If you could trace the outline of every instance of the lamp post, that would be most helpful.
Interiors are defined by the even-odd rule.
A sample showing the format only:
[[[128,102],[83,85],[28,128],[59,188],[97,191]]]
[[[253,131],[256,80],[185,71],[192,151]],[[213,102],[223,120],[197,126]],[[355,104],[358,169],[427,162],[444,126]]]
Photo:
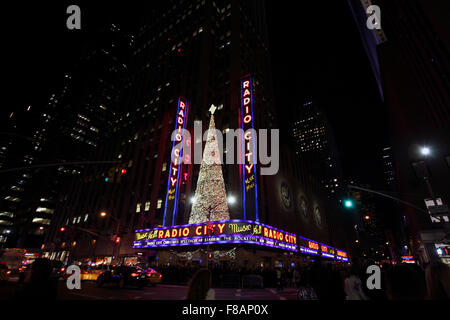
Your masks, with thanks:
[[[121,239],[119,235],[120,227],[120,220],[111,215],[108,217],[111,218],[116,224],[115,238],[114,241],[112,253],[112,257],[115,258],[116,247],[117,245],[117,255],[120,256],[120,251]],[[104,218],[108,216],[108,214],[104,211],[103,210],[100,214],[100,217]]]

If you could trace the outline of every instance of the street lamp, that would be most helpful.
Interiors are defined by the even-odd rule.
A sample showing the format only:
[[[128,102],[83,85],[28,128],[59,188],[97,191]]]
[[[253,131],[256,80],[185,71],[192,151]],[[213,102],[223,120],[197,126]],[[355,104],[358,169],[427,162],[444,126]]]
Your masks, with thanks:
[[[117,245],[113,245],[113,250],[112,254],[113,258],[115,256],[115,252],[116,246],[119,247],[118,251],[118,255],[120,255],[120,247],[121,243],[119,234],[120,228],[120,221],[116,218],[114,216],[110,215],[109,217],[116,223],[116,230],[115,234],[114,243]],[[102,211],[101,213],[100,211],[100,217],[104,218],[107,216],[107,212],[106,211]]]
[[[234,196],[230,195],[227,200],[228,202],[228,204],[235,204],[236,202],[236,198]]]
[[[425,146],[420,149],[420,153],[424,156],[427,156],[431,154],[431,149],[429,147]]]

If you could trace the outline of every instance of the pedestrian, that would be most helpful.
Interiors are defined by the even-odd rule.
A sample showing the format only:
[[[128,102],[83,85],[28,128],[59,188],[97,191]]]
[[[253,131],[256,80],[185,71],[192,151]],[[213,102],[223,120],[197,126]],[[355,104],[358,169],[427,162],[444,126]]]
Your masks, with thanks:
[[[276,272],[276,278],[278,292],[279,291],[283,290],[283,277],[281,268],[277,268],[275,272]]]
[[[28,270],[23,285],[19,287],[14,296],[14,299],[22,299],[45,300],[53,300],[57,298],[57,288],[58,282],[56,278],[52,277],[53,266],[50,260],[41,258],[35,260],[31,266],[30,270]]]
[[[358,275],[358,269],[357,265],[353,264],[349,272],[348,277],[345,279],[344,286],[345,291],[347,300],[369,300],[368,298],[363,291],[362,284],[362,283]]]
[[[450,297],[450,267],[443,263],[439,263],[435,264],[431,264],[427,266],[425,272],[426,276],[426,280],[428,299],[433,300],[448,300]]]
[[[387,275],[387,296],[389,300],[423,300],[426,296],[426,286],[425,277],[422,271],[416,267],[404,264],[393,266]]]
[[[188,300],[215,300],[215,291],[211,288],[212,284],[212,280],[211,273],[208,269],[199,269],[193,276],[188,286],[188,290],[186,298]]]
[[[297,288],[298,289],[300,285],[300,273],[298,269],[299,268],[295,268],[293,272],[293,280],[295,288]]]

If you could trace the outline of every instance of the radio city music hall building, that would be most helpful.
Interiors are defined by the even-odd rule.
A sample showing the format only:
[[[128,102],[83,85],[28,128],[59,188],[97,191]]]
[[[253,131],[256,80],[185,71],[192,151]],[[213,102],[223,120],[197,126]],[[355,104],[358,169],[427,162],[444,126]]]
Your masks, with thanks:
[[[221,166],[223,181],[227,196],[233,196],[237,201],[228,204],[228,218],[190,223],[193,204],[190,200],[196,193],[201,165],[173,163],[171,157],[175,143],[171,138],[174,129],[185,129],[193,135],[194,121],[202,121],[203,132],[209,127],[211,105],[221,106],[215,115],[215,127],[224,133],[232,129],[279,129],[276,115],[284,109],[274,104],[271,77],[264,4],[260,1],[169,1],[152,5],[147,21],[135,34],[130,49],[130,71],[123,84],[114,133],[91,155],[93,160],[117,160],[119,164],[85,169],[84,177],[64,186],[43,249],[45,255],[57,259],[81,259],[93,261],[110,261],[113,255],[127,261],[143,260],[159,264],[168,263],[188,263],[203,260],[208,248],[216,261],[230,261],[249,266],[274,265],[276,261],[285,261],[319,255],[336,260],[347,260],[345,249],[344,235],[340,231],[340,219],[334,207],[328,203],[318,180],[294,156],[283,132],[280,137],[280,162],[278,174],[260,176],[260,166],[251,164],[247,156],[244,164],[225,164]],[[235,149],[247,154],[245,138],[236,140]]]

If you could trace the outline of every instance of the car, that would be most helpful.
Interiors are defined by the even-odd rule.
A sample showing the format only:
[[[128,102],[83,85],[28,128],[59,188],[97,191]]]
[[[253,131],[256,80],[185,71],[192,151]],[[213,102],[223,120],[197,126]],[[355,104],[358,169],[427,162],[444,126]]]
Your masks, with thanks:
[[[85,266],[81,268],[81,276],[80,276],[82,281],[96,281],[100,274],[104,271],[106,271],[106,268],[104,268],[101,266],[94,267],[92,266]]]
[[[154,286],[157,284],[161,283],[162,279],[162,274],[157,271],[156,270],[151,268],[147,268],[145,271],[150,284],[153,286]]]
[[[11,270],[9,270],[7,266],[4,264],[0,264],[0,283],[6,283],[8,281],[11,274]]]
[[[121,265],[117,266],[113,266],[108,269],[104,271],[98,276],[97,281],[97,286],[101,287],[105,284],[116,284],[118,288],[123,288],[126,286],[135,286],[138,288],[143,288],[149,282],[148,277],[144,270],[138,267],[128,266],[124,266]]]

